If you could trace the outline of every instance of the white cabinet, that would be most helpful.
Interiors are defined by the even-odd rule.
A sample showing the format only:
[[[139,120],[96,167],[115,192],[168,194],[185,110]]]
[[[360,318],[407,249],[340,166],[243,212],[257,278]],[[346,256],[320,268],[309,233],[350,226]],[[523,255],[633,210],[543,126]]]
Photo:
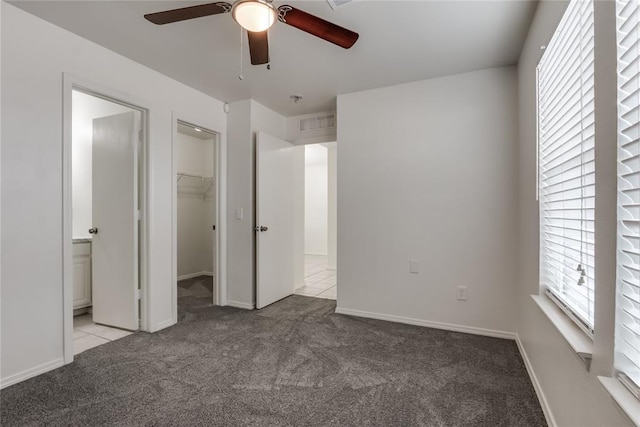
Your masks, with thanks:
[[[91,289],[91,243],[85,241],[81,242],[74,242],[72,246],[73,272],[73,308],[77,309],[91,306],[92,302]]]

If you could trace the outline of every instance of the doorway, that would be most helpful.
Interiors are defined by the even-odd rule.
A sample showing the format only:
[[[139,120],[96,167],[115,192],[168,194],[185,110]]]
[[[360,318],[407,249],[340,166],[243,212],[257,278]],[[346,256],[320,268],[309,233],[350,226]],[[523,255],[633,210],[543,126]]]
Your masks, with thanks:
[[[295,294],[337,300],[336,229],[336,160],[336,142],[305,145],[304,223],[304,285],[296,289]]]
[[[315,145],[296,145],[262,132],[256,132],[256,213],[255,217],[256,247],[256,308],[260,309],[293,294],[337,300],[336,240],[337,206],[336,194],[337,186],[337,147],[335,142]],[[323,241],[322,245],[314,245],[313,238]],[[309,182],[309,189],[305,192],[305,181]],[[305,275],[305,251],[308,261]],[[325,157],[321,162],[316,156]]]
[[[215,301],[216,289],[216,263],[218,247],[217,243],[216,214],[218,209],[217,184],[217,133],[178,119],[174,152],[176,160],[176,219],[177,225],[176,248],[177,287],[176,291],[177,301],[177,321],[184,320],[188,312],[213,305]]]
[[[143,144],[145,112],[138,108],[90,91],[73,87],[71,91],[71,157],[70,161],[71,213],[71,236],[71,276],[73,323],[72,341],[73,355],[129,335],[140,327],[141,241],[142,201],[144,193],[144,165]]]

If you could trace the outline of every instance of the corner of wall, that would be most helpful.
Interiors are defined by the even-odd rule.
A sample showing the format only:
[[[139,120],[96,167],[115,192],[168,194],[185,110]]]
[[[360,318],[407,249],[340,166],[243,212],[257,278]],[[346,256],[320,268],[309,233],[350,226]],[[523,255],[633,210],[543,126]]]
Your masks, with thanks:
[[[551,427],[555,427],[557,424],[541,385],[536,375],[530,360],[527,354],[523,344],[518,334],[516,332],[515,337],[516,343],[524,364],[533,386],[539,401],[547,423]]]

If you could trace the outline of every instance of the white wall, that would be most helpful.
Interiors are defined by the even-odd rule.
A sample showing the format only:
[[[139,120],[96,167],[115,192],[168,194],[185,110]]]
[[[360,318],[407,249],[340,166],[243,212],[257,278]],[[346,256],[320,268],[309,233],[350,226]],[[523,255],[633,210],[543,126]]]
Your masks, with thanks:
[[[327,143],[328,155],[328,241],[327,246],[328,260],[328,269],[337,269],[337,144],[333,142],[328,144]]]
[[[228,230],[228,273],[228,304],[251,309],[255,304],[255,161],[255,137],[257,132],[261,131],[281,139],[286,139],[286,119],[281,115],[265,107],[252,99],[231,103],[228,115],[229,142],[227,160],[228,169],[227,210],[229,219]],[[243,219],[236,219],[236,209],[243,209]]]
[[[148,306],[148,330],[153,331],[173,324],[172,293],[175,286],[172,256],[172,202],[173,186],[172,157],[173,111],[181,111],[181,118],[222,133],[221,143],[226,144],[226,119],[221,102],[14,7],[2,1],[2,44],[2,114],[1,263],[1,381],[4,386],[63,364],[63,317],[70,319],[71,313],[63,313],[62,200],[63,94],[63,73],[68,73],[149,109],[148,134],[150,143],[148,171],[149,187],[148,208],[149,224],[148,281],[150,287],[146,302]],[[25,310],[38,315],[25,317]]]
[[[424,324],[436,322],[445,327],[457,327],[508,336],[515,331],[516,235],[517,124],[515,67],[504,67],[338,96],[338,160],[338,269],[340,276],[338,311],[402,319]],[[468,287],[468,301],[456,301],[456,286]],[[420,261],[420,274],[409,274],[409,260]]]
[[[327,255],[328,235],[328,155],[327,148],[319,144],[305,145],[305,152],[305,238],[305,254],[323,255]]]
[[[595,2],[596,36],[596,177],[596,239],[598,247],[596,254],[596,298],[594,355],[589,373],[558,331],[529,296],[538,293],[539,281],[539,212],[536,197],[536,67],[542,54],[541,46],[548,44],[566,8],[567,1],[541,1],[538,7],[519,60],[518,77],[520,139],[518,168],[519,172],[519,234],[518,313],[518,335],[526,356],[554,422],[560,426],[624,426],[631,425],[596,379],[598,375],[611,375],[612,367],[615,267],[615,218],[606,218],[607,212],[615,214],[615,72],[615,23],[613,2]]]
[[[214,187],[205,194],[204,207],[204,219],[203,232],[204,240],[203,255],[204,253],[203,271],[207,273],[214,273],[214,281],[216,272],[215,265],[216,256],[215,247],[215,243],[216,233],[219,233],[219,224],[215,223],[218,200],[214,182]],[[213,229],[215,224],[216,230]]]
[[[73,238],[89,238],[93,236],[87,232],[93,226],[92,217],[92,165],[93,119],[124,113],[132,110],[126,107],[77,91],[73,91],[72,98],[72,194]]]
[[[295,287],[297,288],[305,285],[305,260],[304,256],[305,236],[305,150],[304,146],[294,147],[294,234],[294,275]]]
[[[2,146],[3,134],[4,136],[2,125],[2,102],[0,102],[0,189],[3,189],[2,166]],[[0,31],[0,94],[1,92],[1,83],[3,80],[2,65],[1,67],[2,60],[3,40],[2,31]],[[2,285],[3,280],[1,272],[2,266],[2,243],[0,237],[0,298],[2,295],[3,286]],[[1,334],[3,330],[2,311],[2,305],[0,301],[0,356],[1,358],[3,342],[2,344]],[[0,194],[0,235],[2,232],[2,198]],[[0,5],[0,26],[3,18],[3,9]],[[2,382],[1,377],[2,379],[1,366],[0,368],[0,383]]]
[[[252,144],[251,119],[251,100],[245,100],[230,104],[227,123],[228,133],[227,172],[227,215],[228,219],[227,230],[227,292],[228,304],[248,308],[253,307],[254,301],[252,297],[254,282],[254,265],[253,194],[254,165],[253,164],[254,148]],[[244,216],[240,219],[236,217],[237,209],[242,209]]]
[[[212,182],[200,180],[196,178],[182,177],[177,185],[177,275],[179,279],[204,273],[208,274],[213,273],[213,261],[214,257],[213,246],[214,232],[212,227],[213,223],[213,214],[215,207],[215,187]],[[176,146],[177,168],[179,172],[210,177],[214,176],[213,139],[204,140],[180,133],[176,134]]]
[[[213,254],[206,254],[205,247],[207,238],[213,239],[210,230],[205,230],[205,216],[206,212],[210,211],[206,206],[201,197],[194,195],[178,193],[177,198],[177,278],[180,280],[207,272],[213,272],[206,269],[208,255],[210,255],[212,260]]]
[[[214,139],[201,139],[182,133],[178,132],[176,136],[176,165],[178,172],[182,172],[191,174],[211,177],[214,176],[214,166],[213,149]]]

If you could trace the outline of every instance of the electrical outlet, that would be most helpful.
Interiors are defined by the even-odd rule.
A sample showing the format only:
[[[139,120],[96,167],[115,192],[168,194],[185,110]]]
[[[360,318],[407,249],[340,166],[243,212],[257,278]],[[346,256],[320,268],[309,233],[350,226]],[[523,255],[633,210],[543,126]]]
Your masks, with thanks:
[[[242,220],[243,218],[243,208],[236,208],[236,215],[235,213],[236,220]]]
[[[465,286],[458,286],[457,289],[457,300],[466,301],[467,299],[467,287]]]
[[[410,260],[410,273],[413,274],[419,274],[420,266],[420,262],[416,260]]]

